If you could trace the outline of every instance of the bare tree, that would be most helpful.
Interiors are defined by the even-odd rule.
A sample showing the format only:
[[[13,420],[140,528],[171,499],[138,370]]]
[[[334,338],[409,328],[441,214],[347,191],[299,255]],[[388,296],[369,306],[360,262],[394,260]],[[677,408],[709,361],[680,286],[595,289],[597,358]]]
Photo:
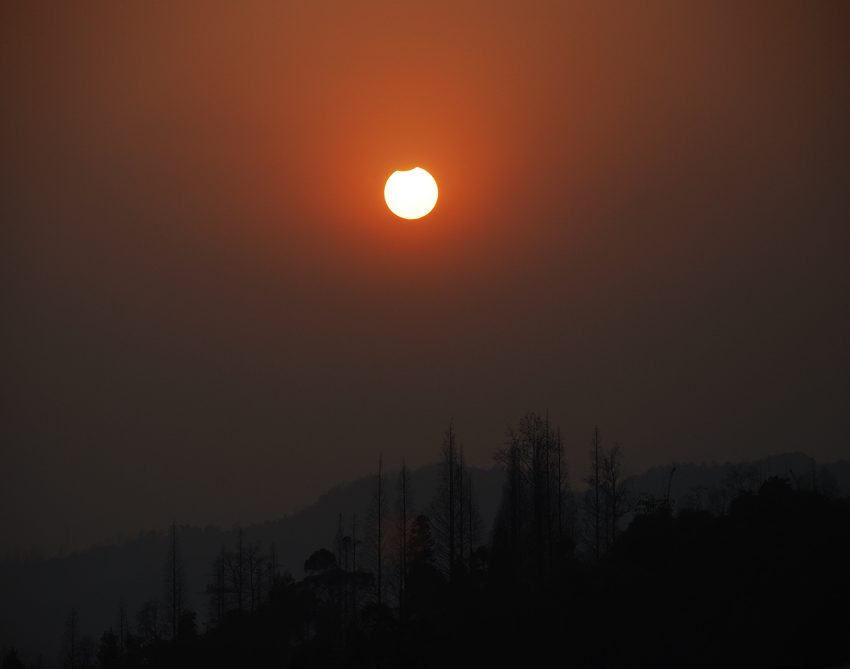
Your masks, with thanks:
[[[234,609],[242,611],[256,611],[269,595],[275,586],[278,568],[274,545],[270,556],[261,551],[261,541],[251,542],[246,540],[244,530],[239,526],[236,535],[235,549],[229,550],[224,544],[212,564],[212,569],[206,591],[208,602],[210,624],[214,626],[221,622],[227,612]]]
[[[351,571],[352,575],[351,586],[351,617],[356,623],[358,599],[357,598],[358,591],[357,574],[357,546],[361,543],[357,538],[357,514],[352,514],[351,533]]]
[[[494,566],[499,567],[500,557],[502,570],[515,580],[520,580],[523,569],[523,557],[525,545],[524,512],[527,505],[525,499],[527,495],[524,471],[521,454],[521,444],[517,434],[509,425],[506,435],[507,439],[505,447],[497,451],[492,457],[506,468],[506,478],[493,532],[493,544],[495,561]]]
[[[458,557],[457,559],[458,567],[463,574],[468,563],[466,558],[472,553],[468,550],[468,530],[469,522],[467,501],[470,495],[471,480],[466,467],[466,460],[462,444],[459,448],[458,464],[456,474],[457,520],[456,524]]]
[[[465,543],[468,551],[467,558],[467,564],[471,570],[472,564],[473,556],[481,544],[484,538],[484,523],[479,510],[477,499],[471,476],[468,470],[463,468],[464,485],[463,506],[465,510],[466,521],[465,526],[465,532],[466,538]]]
[[[387,552],[388,514],[389,504],[382,464],[382,457],[379,457],[378,471],[374,483],[367,518],[367,546],[369,550],[369,556],[376,579],[376,598],[379,606],[384,603],[384,594],[386,586],[384,575]]]
[[[593,552],[595,561],[600,561],[602,546],[602,532],[604,528],[604,504],[602,483],[603,479],[603,454],[598,427],[594,427],[590,455],[590,463],[588,474],[583,480],[588,486],[584,499],[584,508],[591,520],[593,528]]]
[[[622,463],[623,457],[620,445],[616,445],[603,455],[603,488],[605,501],[606,537],[606,551],[612,545],[618,531],[618,523],[633,507],[633,502],[631,490],[632,478],[625,473]]]
[[[460,452],[452,421],[444,435],[439,468],[439,482],[437,496],[432,506],[433,530],[438,561],[451,582],[455,581],[457,558],[457,527],[459,509],[458,478]]]
[[[267,597],[270,597],[272,592],[275,587],[277,580],[279,567],[276,555],[276,549],[275,542],[271,542],[268,560],[268,567],[266,571],[267,586]]]
[[[344,527],[343,514],[339,512],[337,530],[334,543],[337,553],[337,563],[339,574],[336,580],[339,623],[344,626],[350,617],[351,609],[350,601],[351,597],[352,581],[351,574],[352,540],[351,536],[345,534]]]
[[[544,417],[529,411],[520,421],[518,428],[507,427],[505,447],[494,454],[494,458],[506,467],[507,478],[494,532],[494,549],[501,553],[501,570],[508,569],[514,579],[529,573],[539,589],[544,588],[560,557],[561,546],[567,541],[566,509],[569,496],[568,470],[559,434],[551,428],[548,415]]]
[[[554,438],[556,465],[554,473],[556,481],[556,487],[557,540],[559,547],[563,548],[567,543],[572,544],[572,519],[573,515],[569,465],[564,454],[564,448],[561,438],[560,429],[558,429]]]
[[[468,573],[472,566],[472,555],[482,540],[483,534],[483,522],[478,507],[471,475],[467,467],[465,454],[462,445],[458,449],[457,465],[455,467],[455,505],[457,509],[455,527],[456,539],[455,543],[457,552],[456,567],[464,573]]]
[[[79,644],[81,669],[91,669],[95,666],[97,645],[92,634],[83,634],[80,638]]]
[[[397,599],[402,617],[405,612],[404,595],[407,579],[409,554],[408,545],[414,514],[412,493],[410,481],[410,472],[403,459],[397,484],[395,541],[395,562]]]
[[[209,582],[206,587],[209,611],[208,617],[212,626],[218,625],[223,619],[225,614],[229,609],[230,594],[228,587],[228,560],[226,548],[223,544],[212,564],[212,571]]]
[[[82,651],[80,644],[82,635],[80,630],[79,617],[75,609],[72,609],[66,621],[60,658],[61,666],[65,669],[82,669]]]
[[[267,559],[261,552],[261,543],[259,540],[254,543],[248,542],[245,551],[245,573],[246,598],[248,605],[248,610],[252,612],[258,608],[262,600],[263,592],[263,585]]]
[[[169,535],[169,546],[164,575],[164,612],[165,624],[169,631],[172,639],[177,638],[180,620],[187,610],[187,589],[185,579],[185,569],[178,543],[176,522],[172,522]]]
[[[116,623],[117,635],[117,648],[119,660],[123,663],[124,658],[126,654],[126,647],[127,637],[129,633],[129,624],[123,597],[119,599],[119,606]]]
[[[161,604],[158,599],[153,598],[145,601],[141,609],[136,613],[137,631],[142,640],[143,645],[148,646],[156,643],[160,641],[163,635],[164,629],[164,618]]]
[[[240,526],[237,530],[236,546],[233,551],[223,550],[226,567],[227,593],[231,595],[235,608],[241,611],[245,609],[246,600],[247,558],[246,544],[243,530]]]

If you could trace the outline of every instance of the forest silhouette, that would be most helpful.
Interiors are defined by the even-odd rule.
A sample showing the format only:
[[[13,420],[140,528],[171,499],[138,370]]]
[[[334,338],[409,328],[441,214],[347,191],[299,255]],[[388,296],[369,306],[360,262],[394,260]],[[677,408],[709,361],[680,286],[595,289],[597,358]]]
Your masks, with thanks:
[[[242,530],[220,550],[208,571],[204,623],[190,605],[176,522],[170,529],[161,596],[149,599],[136,612],[119,605],[114,625],[97,636],[81,633],[77,610],[68,613],[59,664],[67,669],[206,666],[325,667],[540,666],[555,663],[580,667],[698,666],[769,667],[820,666],[850,658],[846,637],[850,622],[850,499],[838,495],[835,484],[813,470],[766,477],[753,468],[733,470],[722,490],[698,491],[677,509],[670,494],[671,470],[665,495],[636,495],[619,445],[606,446],[598,429],[592,433],[587,460],[578,472],[587,489],[575,493],[570,486],[571,474],[558,429],[544,416],[529,413],[507,430],[505,445],[493,456],[505,469],[505,482],[493,529],[486,535],[463,449],[451,423],[445,433],[440,454],[438,486],[434,500],[413,500],[407,465],[389,478],[380,459],[371,486],[371,501],[365,518],[341,508],[335,527],[327,527],[329,543],[306,556],[302,580],[280,567],[275,545],[248,540]],[[1,669],[25,667],[15,649],[9,649]]]

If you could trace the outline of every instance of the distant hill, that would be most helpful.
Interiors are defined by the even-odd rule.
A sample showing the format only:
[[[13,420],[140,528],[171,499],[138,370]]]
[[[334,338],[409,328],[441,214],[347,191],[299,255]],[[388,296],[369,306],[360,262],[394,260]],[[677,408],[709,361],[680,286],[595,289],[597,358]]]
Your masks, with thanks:
[[[0,558],[0,650],[7,646],[17,646],[27,663],[37,661],[39,651],[47,668],[55,663],[59,650],[65,621],[72,607],[77,610],[83,631],[98,636],[114,624],[121,597],[134,625],[133,615],[147,599],[160,596],[168,547],[166,531],[142,533],[131,539],[93,547],[86,551],[49,559]],[[707,504],[712,493],[722,494],[737,477],[750,476],[755,482],[775,475],[793,477],[803,484],[811,480],[833,486],[835,495],[850,496],[850,463],[844,460],[828,465],[816,465],[803,453],[791,453],[746,463],[676,463],[652,468],[634,478],[635,493],[660,497],[666,494],[668,484],[677,509],[693,503],[701,495]],[[340,512],[348,533],[354,512],[363,528],[374,478],[366,477],[336,486],[311,505],[288,517],[243,528],[249,542],[261,541],[265,550],[274,542],[279,565],[300,579],[305,559],[318,548],[331,548]],[[223,530],[217,526],[197,527],[183,526],[178,529],[178,539],[185,566],[191,608],[195,609],[203,629],[207,605],[204,593],[212,561],[223,544],[234,545],[236,529]],[[470,468],[482,517],[488,531],[495,517],[505,473],[496,467],[487,470]],[[415,507],[426,512],[437,490],[438,468],[433,463],[414,471],[411,478]],[[394,496],[397,472],[389,472],[388,488]],[[671,481],[670,471],[676,467]]]
[[[733,463],[675,463],[651,468],[642,474],[635,476],[633,482],[635,491],[644,495],[664,496],[670,484],[670,496],[674,503],[674,509],[697,504],[709,507],[712,494],[729,497],[737,486],[756,485],[772,476],[788,477],[801,485],[816,485],[829,487],[829,492],[839,496],[850,496],[850,462],[843,460],[829,464],[816,464],[812,458],[800,452],[765,457],[757,461]],[[671,480],[670,473],[675,468]]]
[[[0,649],[5,645],[17,647],[27,662],[35,661],[40,651],[46,666],[52,666],[58,656],[65,622],[72,607],[77,610],[83,632],[98,636],[114,625],[121,597],[134,626],[133,615],[146,600],[161,596],[165,561],[168,551],[167,532],[145,532],[132,539],[93,547],[86,551],[49,559],[0,559]],[[294,514],[281,519],[244,527],[245,539],[251,542],[261,541],[265,551],[274,542],[277,559],[283,570],[288,570],[297,578],[303,577],[303,564],[314,550],[332,547],[340,512],[349,532],[352,515],[357,514],[360,532],[364,526],[374,478],[367,476],[332,488],[313,504]],[[207,603],[204,592],[215,556],[224,544],[231,546],[235,543],[236,529],[224,530],[217,526],[198,527],[182,526],[178,530],[178,541],[185,566],[190,605],[197,612],[201,630],[206,617]],[[495,516],[504,475],[499,468],[486,469],[469,468],[485,527],[489,529]],[[436,493],[438,480],[438,466],[431,463],[411,473],[414,507],[426,513]],[[387,482],[391,501],[395,495],[397,472],[387,472]]]

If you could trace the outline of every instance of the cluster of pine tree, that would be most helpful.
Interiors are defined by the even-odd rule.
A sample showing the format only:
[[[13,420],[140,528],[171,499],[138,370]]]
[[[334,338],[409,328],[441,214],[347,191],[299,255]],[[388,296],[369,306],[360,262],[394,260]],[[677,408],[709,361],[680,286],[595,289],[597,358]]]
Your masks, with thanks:
[[[819,489],[815,481],[777,477],[747,483],[719,510],[693,507],[676,510],[669,496],[639,499],[632,492],[619,445],[606,450],[595,429],[582,494],[573,493],[560,433],[545,416],[529,413],[507,432],[506,445],[493,456],[507,469],[500,509],[489,537],[485,537],[472,483],[453,425],[445,433],[440,460],[440,482],[434,501],[417,511],[410,491],[410,471],[403,462],[396,481],[389,481],[380,460],[366,519],[340,514],[330,548],[317,549],[304,563],[305,577],[299,581],[278,566],[273,545],[266,552],[239,533],[234,547],[223,547],[213,564],[207,586],[208,620],[202,632],[188,606],[176,530],[173,525],[162,599],[146,602],[131,625],[122,607],[115,627],[103,633],[99,642],[79,634],[76,611],[69,618],[62,661],[66,669],[200,666],[313,667],[539,666],[557,661],[579,667],[686,666],[801,666],[850,659],[847,631],[850,623],[850,500]]]

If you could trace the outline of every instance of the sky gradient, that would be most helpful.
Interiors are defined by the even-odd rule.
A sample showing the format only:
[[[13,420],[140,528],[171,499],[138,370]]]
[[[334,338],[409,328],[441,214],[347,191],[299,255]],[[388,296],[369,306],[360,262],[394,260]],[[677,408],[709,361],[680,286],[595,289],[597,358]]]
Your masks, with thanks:
[[[170,524],[247,523],[275,518],[304,506],[332,485],[374,471],[381,452],[389,468],[433,462],[451,418],[472,464],[488,467],[506,428],[528,410],[545,411],[561,426],[578,482],[596,424],[606,444],[621,443],[632,471],[669,461],[743,460],[799,449],[825,462],[850,457],[850,9],[847,3],[595,3],[477,2],[4,3],[0,8],[0,394],[0,553],[36,547],[49,552]],[[441,189],[435,211],[416,222],[395,218],[382,199],[388,175],[416,166],[429,170]]]

